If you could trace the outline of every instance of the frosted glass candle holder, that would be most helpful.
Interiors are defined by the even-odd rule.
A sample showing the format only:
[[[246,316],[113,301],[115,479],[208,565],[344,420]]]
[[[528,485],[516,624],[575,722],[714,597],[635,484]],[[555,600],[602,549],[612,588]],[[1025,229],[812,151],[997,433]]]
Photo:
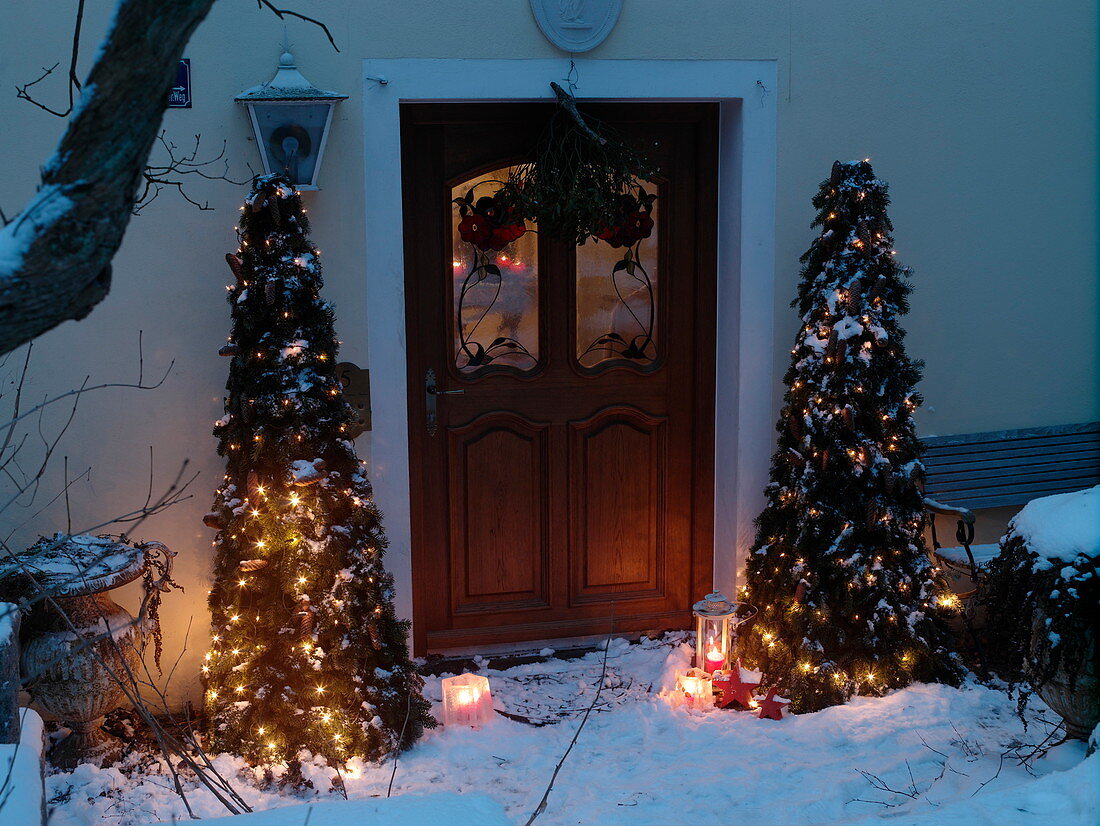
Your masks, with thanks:
[[[493,718],[492,700],[488,679],[482,676],[468,673],[442,679],[443,703],[443,721],[445,726],[461,726],[480,727]]]
[[[686,671],[676,672],[677,687],[673,695],[674,706],[695,710],[707,710],[713,707],[714,702],[712,676],[701,668],[691,668]]]

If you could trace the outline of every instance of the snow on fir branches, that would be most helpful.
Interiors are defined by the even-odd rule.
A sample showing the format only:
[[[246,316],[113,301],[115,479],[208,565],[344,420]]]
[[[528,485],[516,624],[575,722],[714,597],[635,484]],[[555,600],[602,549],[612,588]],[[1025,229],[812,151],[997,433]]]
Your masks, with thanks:
[[[918,680],[957,682],[959,673],[938,602],[942,593],[925,549],[921,483],[923,470],[912,415],[922,400],[914,390],[922,365],[906,357],[898,318],[908,311],[908,270],[896,264],[886,186],[865,162],[837,163],[813,200],[821,233],[804,255],[797,300],[802,322],[785,379],[788,388],[777,427],[779,437],[766,494],[767,504],[757,520],[758,534],[747,563],[744,598],[761,611],[739,642],[739,653],[803,713],[843,702],[856,693],[876,695]]]
[[[221,352],[232,357],[224,416],[214,426],[228,468],[206,524],[217,528],[214,584],[210,594],[212,642],[202,668],[214,749],[241,754],[253,762],[293,761],[303,749],[339,761],[355,755],[374,760],[415,743],[425,726],[435,725],[407,650],[408,624],[394,616],[393,581],[382,562],[386,541],[365,469],[346,434],[354,414],[341,394],[334,368],[337,353],[333,309],[320,298],[321,268],[299,195],[284,177],[258,176],[242,212],[237,253],[226,256],[237,282],[228,288],[233,321],[232,336]]]

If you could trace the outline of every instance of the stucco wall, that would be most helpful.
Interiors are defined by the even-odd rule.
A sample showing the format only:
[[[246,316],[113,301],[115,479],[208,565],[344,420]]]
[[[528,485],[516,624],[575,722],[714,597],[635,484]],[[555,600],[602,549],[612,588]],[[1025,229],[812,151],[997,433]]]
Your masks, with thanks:
[[[761,58],[778,60],[780,86],[762,93],[779,97],[775,372],[781,373],[796,324],[789,308],[801,253],[809,243],[810,198],[834,159],[871,156],[877,172],[891,183],[899,259],[914,267],[916,291],[908,324],[910,353],[927,361],[921,432],[941,434],[1099,419],[1096,248],[1096,8],[1086,0],[1047,4],[927,2],[921,3],[681,0],[627,0],[618,28],[589,58]],[[148,445],[155,445],[155,484],[166,484],[185,457],[200,475],[193,485],[194,498],[144,524],[139,535],[163,540],[180,553],[179,575],[188,592],[166,601],[167,657],[174,660],[193,621],[172,697],[193,695],[195,663],[206,645],[204,601],[211,533],[200,521],[222,471],[209,428],[218,415],[228,363],[215,354],[228,330],[223,253],[232,248],[240,187],[199,183],[190,191],[215,209],[199,213],[169,192],[133,223],[118,257],[112,294],[85,322],[67,324],[37,341],[32,362],[31,396],[68,389],[86,376],[108,382],[137,376],[137,330],[144,329],[147,376],[174,364],[162,388],[152,392],[107,391],[86,397],[59,451],[75,470],[93,467],[91,481],[76,484],[71,495],[74,529],[141,505],[148,485]],[[365,57],[557,57],[538,31],[525,1],[318,0],[300,7],[328,22],[342,51],[337,55],[313,26],[290,20],[289,37],[303,72],[318,85],[352,94],[338,111],[320,180],[323,191],[307,196],[347,359],[365,364],[360,62]],[[244,179],[259,162],[244,114],[231,101],[236,92],[271,77],[284,25],[247,2],[221,0],[185,52],[192,59],[195,108],[166,113],[167,137],[184,146],[200,132],[204,150],[215,154],[225,140],[232,173]],[[42,0],[0,10],[0,204],[10,216],[30,196],[62,124],[16,98],[12,88],[67,57],[73,2]],[[17,543],[66,525],[63,505],[35,512],[62,487],[61,462],[56,462],[35,505],[0,516]],[[105,2],[92,2],[86,23],[86,59],[105,24]],[[55,103],[64,95],[59,76],[35,88]]]

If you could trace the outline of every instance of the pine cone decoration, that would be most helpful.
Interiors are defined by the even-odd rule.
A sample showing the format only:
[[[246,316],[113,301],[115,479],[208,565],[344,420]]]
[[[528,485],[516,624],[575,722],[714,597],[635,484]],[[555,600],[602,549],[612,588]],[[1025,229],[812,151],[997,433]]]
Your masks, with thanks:
[[[304,637],[308,636],[312,633],[313,623],[313,615],[309,597],[304,595],[299,599],[297,615],[299,619],[298,626],[300,635]]]
[[[791,434],[796,440],[800,440],[802,437],[801,426],[798,418],[792,415],[788,420],[788,429]]]
[[[839,160],[834,162],[830,176],[830,183],[834,186],[839,185],[843,178],[843,168],[841,163]]]
[[[833,355],[836,361],[839,362],[845,358],[847,347],[847,339],[838,339]]]
[[[219,348],[218,355],[226,357],[231,357],[237,355],[239,351],[238,345],[232,343],[228,343]]]
[[[267,203],[268,209],[273,222],[277,226],[279,226],[281,222],[281,216],[278,203],[278,198],[270,198]]]
[[[262,495],[260,489],[261,486],[256,471],[249,471],[247,476],[246,487],[249,499],[254,504],[259,501]]]
[[[274,282],[269,282],[265,284],[265,300],[269,307],[270,306],[274,305],[279,295],[279,285]]]
[[[239,564],[239,569],[243,572],[249,572],[261,570],[269,565],[268,561],[263,559],[252,559],[248,560],[242,560]]]
[[[219,512],[214,511],[206,513],[203,517],[203,523],[208,527],[220,530],[224,528],[221,517]]]
[[[382,650],[382,640],[377,625],[374,621],[368,621],[368,627],[369,635],[371,640],[372,646],[375,650]]]
[[[239,256],[232,253],[226,253],[225,259],[238,283],[242,280],[242,268],[243,264],[242,260]]]
[[[797,585],[794,598],[796,603],[801,604],[805,604],[807,592],[808,592],[808,584],[806,580],[802,578]]]

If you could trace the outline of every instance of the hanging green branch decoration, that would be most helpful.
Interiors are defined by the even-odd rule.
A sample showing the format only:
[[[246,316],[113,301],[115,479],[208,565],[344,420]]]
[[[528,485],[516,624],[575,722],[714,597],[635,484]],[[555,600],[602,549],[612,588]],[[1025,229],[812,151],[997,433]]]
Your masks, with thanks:
[[[581,114],[572,95],[556,83],[550,82],[559,104],[538,144],[533,162],[518,166],[496,196],[501,206],[537,223],[540,232],[561,240],[572,240],[579,245],[609,232],[611,218],[622,213],[624,196],[649,207],[653,200],[641,188],[640,182],[654,173],[649,164],[623,137],[607,126]]]

